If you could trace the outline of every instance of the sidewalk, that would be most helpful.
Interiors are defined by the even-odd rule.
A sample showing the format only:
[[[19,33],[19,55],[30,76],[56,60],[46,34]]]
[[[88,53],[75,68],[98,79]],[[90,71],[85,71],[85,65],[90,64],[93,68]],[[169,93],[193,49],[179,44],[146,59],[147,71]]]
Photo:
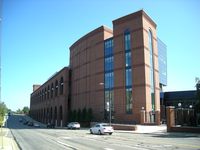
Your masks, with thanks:
[[[167,126],[165,125],[160,125],[158,126],[154,125],[156,126],[152,125],[153,126],[149,125],[137,125],[137,130],[133,132],[138,133],[166,133],[167,131]]]
[[[134,131],[130,131],[120,130],[116,130],[116,132],[122,132],[126,133],[124,132],[131,133],[145,133],[143,134],[150,133],[167,133],[167,129],[166,125],[160,125],[158,126],[154,125],[156,126],[150,125],[136,125],[137,129]]]
[[[2,131],[0,128],[0,150],[19,150],[18,146],[15,141],[10,130],[11,129],[6,128],[2,128]]]

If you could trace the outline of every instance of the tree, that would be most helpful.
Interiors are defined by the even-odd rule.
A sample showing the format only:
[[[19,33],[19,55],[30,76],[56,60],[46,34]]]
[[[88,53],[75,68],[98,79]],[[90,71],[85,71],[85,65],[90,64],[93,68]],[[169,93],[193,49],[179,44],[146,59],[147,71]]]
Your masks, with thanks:
[[[197,98],[196,109],[197,113],[200,113],[200,81],[197,77],[196,82],[196,89],[197,95],[196,93]]]
[[[74,110],[72,116],[72,121],[77,121],[77,114],[76,110]]]
[[[23,113],[25,114],[29,114],[30,109],[28,108],[30,107],[24,106],[22,110]]]
[[[81,112],[80,108],[78,109],[77,120],[78,122],[81,121]]]
[[[86,119],[87,111],[85,107],[82,111],[82,120],[80,121],[86,122],[87,120]]]
[[[68,116],[68,121],[71,122],[73,121],[73,112],[74,111],[70,110]]]
[[[0,105],[0,126],[4,125],[3,124],[5,113],[7,112],[7,108],[5,104],[3,103],[5,102],[1,102]]]
[[[16,112],[17,114],[21,114],[22,112],[22,110],[18,108]]]
[[[87,121],[92,121],[93,119],[93,112],[91,108],[89,108],[88,111],[88,118],[89,120]]]

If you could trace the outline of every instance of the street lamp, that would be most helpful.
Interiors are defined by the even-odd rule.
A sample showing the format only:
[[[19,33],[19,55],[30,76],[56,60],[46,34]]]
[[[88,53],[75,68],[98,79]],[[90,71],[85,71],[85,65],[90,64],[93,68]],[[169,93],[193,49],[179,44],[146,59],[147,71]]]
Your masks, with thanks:
[[[179,104],[178,102],[178,106],[180,109],[182,104],[180,102]]]
[[[110,86],[109,88],[109,101],[110,102],[106,103],[106,110],[108,110],[109,109],[109,125],[111,125],[111,116],[112,118],[111,113],[111,99]],[[105,84],[102,82],[100,82],[99,85],[102,86]],[[107,109],[107,108],[108,108],[108,109]]]

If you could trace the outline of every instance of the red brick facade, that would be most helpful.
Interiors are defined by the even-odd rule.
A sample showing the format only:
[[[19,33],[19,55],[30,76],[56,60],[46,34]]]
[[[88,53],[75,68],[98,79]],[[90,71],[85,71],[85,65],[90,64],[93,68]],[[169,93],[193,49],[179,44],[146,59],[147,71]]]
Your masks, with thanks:
[[[159,116],[160,111],[159,82],[158,55],[156,29],[156,25],[146,13],[142,10],[113,21],[113,30],[106,27],[102,26],[92,31],[75,42],[70,48],[70,64],[71,76],[70,83],[71,81],[70,94],[70,106],[68,107],[68,98],[69,92],[68,81],[69,72],[68,67],[62,70],[44,84],[38,89],[31,94],[31,113],[44,122],[48,122],[44,118],[44,112],[48,109],[63,106],[63,121],[66,122],[68,108],[72,110],[82,110],[85,108],[92,108],[95,121],[104,121],[104,115],[105,106],[104,97],[104,85],[99,84],[104,82],[104,42],[106,39],[113,38],[114,48],[113,46],[114,69],[113,68],[114,76],[114,121],[117,122],[132,122],[141,123],[150,122],[150,114],[152,111],[150,77],[150,58],[149,39],[148,34],[150,29],[152,34],[153,56],[153,68],[155,96],[155,114]],[[132,108],[133,112],[128,114],[125,109],[126,108],[125,71],[124,35],[125,29],[129,29],[131,37],[131,50],[132,88]],[[41,93],[49,85],[53,82],[55,85],[55,79],[59,80],[62,75],[64,77],[65,87],[64,94],[58,98],[54,97],[48,101],[43,100],[39,101],[33,100],[34,96]],[[141,120],[141,109],[144,108],[145,113],[143,122]],[[159,118],[156,115],[155,118]],[[59,123],[61,121],[57,119]]]
[[[35,119],[44,123],[53,123],[57,126],[62,126],[66,124],[68,115],[68,104],[69,88],[68,90],[69,84],[69,71],[68,67],[66,67],[61,70],[55,74],[47,81],[42,85],[35,90],[31,95],[30,110],[30,115]],[[35,85],[32,86],[35,87]]]
[[[80,39],[70,47],[70,67],[72,70],[72,96],[71,98],[72,102],[71,109],[81,109],[90,107],[93,109],[94,115],[96,120],[103,120],[104,114],[104,86],[99,85],[104,81],[104,41],[109,38],[113,37],[114,49],[114,113],[114,122],[130,122],[135,121],[139,124],[140,120],[140,111],[142,107],[144,107],[146,114],[144,122],[150,122],[150,118],[149,115],[152,110],[151,106],[150,79],[149,73],[150,71],[150,60],[149,55],[150,55],[148,35],[149,30],[151,30],[153,37],[153,51],[154,67],[155,101],[155,112],[160,112],[159,83],[158,58],[156,25],[144,11],[138,11],[138,12],[131,14],[113,21],[113,31],[104,26],[96,29]],[[132,95],[133,99],[133,113],[127,114],[125,110],[126,101],[125,88],[125,64],[124,41],[124,31],[128,28],[131,33],[131,46],[133,78],[133,91]]]

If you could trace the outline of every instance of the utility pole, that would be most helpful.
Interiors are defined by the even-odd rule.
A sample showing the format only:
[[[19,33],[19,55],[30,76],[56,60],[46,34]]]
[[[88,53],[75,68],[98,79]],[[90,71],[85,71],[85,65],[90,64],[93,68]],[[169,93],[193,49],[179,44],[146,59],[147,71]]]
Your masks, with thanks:
[[[0,104],[2,102],[1,95],[1,68],[2,70],[1,63],[1,56],[2,42],[2,14],[3,4],[3,0],[0,0]]]

